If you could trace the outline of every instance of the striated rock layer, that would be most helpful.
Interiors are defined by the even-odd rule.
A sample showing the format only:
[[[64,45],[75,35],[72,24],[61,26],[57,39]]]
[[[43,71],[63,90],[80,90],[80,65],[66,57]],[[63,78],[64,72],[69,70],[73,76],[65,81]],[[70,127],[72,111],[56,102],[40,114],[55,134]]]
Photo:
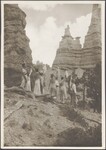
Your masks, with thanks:
[[[101,10],[100,5],[94,3],[92,13],[91,23],[89,27],[87,35],[86,34],[84,45],[82,49],[79,38],[80,40],[80,37],[78,37],[75,39],[74,40],[70,33],[69,26],[65,29],[65,33],[59,45],[59,47],[57,51],[55,59],[53,63],[53,68],[57,68],[58,67],[62,69],[73,69],[80,68],[84,69],[96,67],[94,66],[101,61]]]
[[[14,85],[18,84],[20,83],[16,81],[20,81],[21,77],[20,73],[21,69],[21,66],[23,62],[26,62],[27,66],[30,66],[32,62],[31,50],[29,46],[29,40],[27,36],[26,35],[25,29],[26,23],[26,19],[25,21],[26,14],[19,8],[17,4],[5,4],[4,7],[4,67],[5,83],[7,86],[10,82],[8,81],[11,80],[11,84]]]

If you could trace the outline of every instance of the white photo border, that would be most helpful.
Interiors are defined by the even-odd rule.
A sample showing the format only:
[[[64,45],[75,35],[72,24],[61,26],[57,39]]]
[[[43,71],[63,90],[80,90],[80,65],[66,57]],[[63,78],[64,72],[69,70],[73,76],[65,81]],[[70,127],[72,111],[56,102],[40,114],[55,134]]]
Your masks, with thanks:
[[[4,4],[19,4],[23,3],[23,1],[1,1],[1,13],[2,11],[1,18],[1,148],[6,149],[100,149],[105,149],[105,1],[24,1],[24,4],[25,3],[29,3],[33,2],[38,3],[50,3],[54,4],[58,3],[65,4],[101,4],[101,14],[102,22],[101,20],[102,26],[101,24],[102,32],[102,64],[102,146],[100,147],[55,147],[49,146],[51,147],[45,146],[46,147],[41,146],[37,147],[7,147],[5,146],[4,148]]]

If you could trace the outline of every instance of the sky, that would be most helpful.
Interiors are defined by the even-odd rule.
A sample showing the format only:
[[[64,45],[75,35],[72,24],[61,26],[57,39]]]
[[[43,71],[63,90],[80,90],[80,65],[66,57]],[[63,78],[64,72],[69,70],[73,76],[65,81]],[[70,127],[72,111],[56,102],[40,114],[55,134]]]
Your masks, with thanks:
[[[32,2],[28,3],[29,4],[22,2],[24,3],[19,4],[19,6],[26,14],[26,22],[27,22],[25,30],[26,30],[26,34],[30,40],[30,47],[32,51],[33,64],[37,62],[35,61],[39,61],[44,63],[45,64],[49,64],[51,67],[55,58],[57,49],[59,48],[59,43],[61,40],[65,30],[66,26],[69,25],[70,27],[70,32],[73,37],[81,36],[79,37],[81,37],[80,41],[83,46],[85,36],[87,33],[91,20],[92,4],[71,4],[51,3],[47,4],[43,3],[37,3],[35,4],[33,0]]]

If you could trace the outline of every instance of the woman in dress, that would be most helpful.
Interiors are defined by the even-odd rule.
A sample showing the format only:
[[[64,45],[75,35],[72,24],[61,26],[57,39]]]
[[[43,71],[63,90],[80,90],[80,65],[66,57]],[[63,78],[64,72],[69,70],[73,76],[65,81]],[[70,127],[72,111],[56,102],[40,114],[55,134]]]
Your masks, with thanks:
[[[27,79],[27,75],[26,64],[24,62],[22,65],[22,81],[20,87],[24,89],[26,89]]]
[[[35,96],[41,95],[40,82],[40,75],[38,69],[36,69],[35,76],[35,81],[34,92]]]
[[[76,103],[77,97],[76,96],[77,92],[76,91],[76,87],[75,80],[73,78],[70,83],[70,93],[71,99],[71,103],[73,107],[76,107]]]
[[[44,93],[45,81],[43,71],[40,71],[40,84],[41,94],[45,94]]]
[[[56,96],[56,89],[55,78],[54,74],[51,74],[51,76],[49,86],[50,94],[52,97]]]
[[[64,77],[61,77],[60,88],[60,101],[61,99],[62,103],[65,103],[65,99],[67,99],[66,86],[65,80]]]
[[[31,75],[30,74],[31,87],[31,91],[34,92],[35,82],[36,71],[34,67],[33,65]]]
[[[31,67],[29,73],[27,73],[27,80],[26,87],[26,91],[31,91],[31,82],[30,77],[32,72],[32,68]]]
[[[55,81],[56,87],[56,93],[57,101],[61,100],[60,99],[59,94],[59,83],[58,78],[57,76]]]

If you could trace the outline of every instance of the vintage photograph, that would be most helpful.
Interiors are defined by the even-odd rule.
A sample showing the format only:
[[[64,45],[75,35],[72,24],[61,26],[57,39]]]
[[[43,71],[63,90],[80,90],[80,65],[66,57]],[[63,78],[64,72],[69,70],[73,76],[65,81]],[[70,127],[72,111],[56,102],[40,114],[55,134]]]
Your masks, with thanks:
[[[2,146],[7,149],[16,147],[20,148],[47,148],[54,147],[63,149],[70,147],[70,149],[77,147],[77,149],[86,148],[90,147],[100,149],[104,146],[105,132],[105,98],[102,92],[105,92],[104,87],[104,44],[105,5],[104,1],[75,2],[73,1],[2,1],[2,40],[1,54],[2,58],[2,64],[1,69],[3,82],[2,85],[2,100],[1,105],[2,109]]]

